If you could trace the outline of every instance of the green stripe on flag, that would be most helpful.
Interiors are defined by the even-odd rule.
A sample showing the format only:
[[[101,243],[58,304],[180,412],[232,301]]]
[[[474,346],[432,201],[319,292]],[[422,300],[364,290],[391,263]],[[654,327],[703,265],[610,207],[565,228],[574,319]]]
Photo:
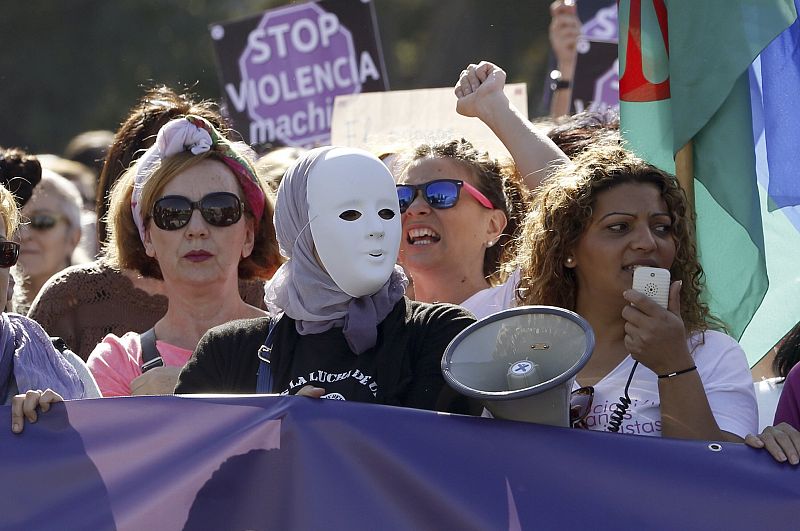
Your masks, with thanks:
[[[705,272],[711,310],[728,325],[733,336],[739,339],[762,301],[768,286],[764,245],[758,194],[748,77],[746,73],[739,77],[726,100],[694,138],[695,177],[704,187],[696,186],[695,208],[697,213],[698,252]],[[696,190],[705,190],[707,194],[698,194]]]
[[[759,185],[761,211],[763,218],[768,277],[772,280],[770,288],[740,342],[747,355],[751,367],[779,341],[800,318],[800,267],[800,231],[789,221],[781,210],[768,211],[767,198],[767,191]]]

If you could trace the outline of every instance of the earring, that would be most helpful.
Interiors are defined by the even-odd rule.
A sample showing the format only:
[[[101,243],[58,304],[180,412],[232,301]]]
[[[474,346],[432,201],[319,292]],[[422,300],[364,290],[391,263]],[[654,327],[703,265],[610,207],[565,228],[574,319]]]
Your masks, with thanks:
[[[575,261],[573,257],[571,256],[566,258],[566,266],[571,267],[569,266],[573,266]]]
[[[486,243],[487,248],[493,247],[492,246],[496,243],[495,242],[494,240],[491,240]]]

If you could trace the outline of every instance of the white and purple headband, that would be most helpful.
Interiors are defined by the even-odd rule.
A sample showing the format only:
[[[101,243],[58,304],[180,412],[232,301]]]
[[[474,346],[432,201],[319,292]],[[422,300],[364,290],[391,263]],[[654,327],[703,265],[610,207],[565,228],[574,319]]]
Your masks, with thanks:
[[[144,214],[141,210],[141,197],[144,186],[162,160],[186,151],[196,155],[215,149],[221,156],[222,160],[233,172],[242,188],[246,201],[253,213],[257,225],[264,212],[266,197],[259,183],[255,170],[247,159],[236,152],[232,143],[220,134],[211,123],[199,116],[189,115],[169,121],[159,130],[155,143],[145,152],[137,163],[131,200],[132,214],[141,239],[144,241]]]

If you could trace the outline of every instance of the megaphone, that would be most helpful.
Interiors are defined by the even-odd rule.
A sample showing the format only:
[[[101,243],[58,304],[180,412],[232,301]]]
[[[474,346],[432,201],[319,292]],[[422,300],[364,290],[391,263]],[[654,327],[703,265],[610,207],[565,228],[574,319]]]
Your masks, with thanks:
[[[523,306],[495,313],[467,327],[452,340],[445,351],[442,361],[442,372],[447,383],[459,393],[478,400],[497,418],[569,427],[570,396],[576,375],[588,361],[594,348],[594,333],[587,321],[577,314],[565,309],[549,306]]]

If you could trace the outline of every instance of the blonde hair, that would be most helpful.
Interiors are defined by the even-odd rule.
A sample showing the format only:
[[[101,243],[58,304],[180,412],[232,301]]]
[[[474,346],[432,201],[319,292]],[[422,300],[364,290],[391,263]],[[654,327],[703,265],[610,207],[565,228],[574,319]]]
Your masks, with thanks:
[[[4,236],[9,239],[16,230],[20,221],[20,214],[13,195],[5,187],[0,184],[0,216],[2,216],[6,226],[6,232]]]

